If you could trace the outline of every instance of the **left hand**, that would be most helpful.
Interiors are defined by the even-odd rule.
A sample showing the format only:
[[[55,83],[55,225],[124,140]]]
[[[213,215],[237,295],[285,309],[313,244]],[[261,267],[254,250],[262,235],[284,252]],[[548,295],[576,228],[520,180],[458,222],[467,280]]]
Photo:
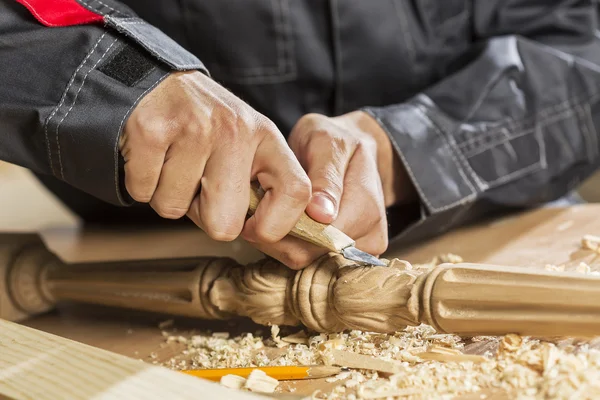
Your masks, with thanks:
[[[307,114],[300,119],[293,129],[288,140],[290,147],[307,173],[312,185],[312,198],[306,210],[307,214],[318,222],[334,225],[356,241],[357,248],[377,256],[383,253],[388,246],[386,207],[412,200],[415,196],[413,187],[386,133],[370,115],[360,110],[332,118],[317,114]],[[289,236],[276,243],[266,246],[255,244],[260,250],[278,259],[290,267],[300,269],[327,251]]]

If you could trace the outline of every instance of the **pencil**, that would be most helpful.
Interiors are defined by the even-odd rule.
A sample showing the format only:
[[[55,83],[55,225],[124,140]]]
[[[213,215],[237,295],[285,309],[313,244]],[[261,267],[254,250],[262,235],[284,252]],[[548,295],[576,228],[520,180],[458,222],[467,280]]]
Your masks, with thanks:
[[[278,380],[292,380],[313,379],[327,377],[340,373],[343,369],[339,367],[318,365],[316,366],[283,366],[261,367],[237,368],[206,369],[188,370],[182,370],[183,373],[213,381],[219,381],[223,376],[231,374],[247,378],[253,370],[261,370],[271,377]]]

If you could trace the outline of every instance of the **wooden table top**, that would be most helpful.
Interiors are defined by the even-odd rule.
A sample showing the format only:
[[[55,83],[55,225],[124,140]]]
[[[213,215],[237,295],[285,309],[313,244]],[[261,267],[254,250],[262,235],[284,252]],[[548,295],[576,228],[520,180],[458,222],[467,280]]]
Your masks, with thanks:
[[[261,254],[243,242],[215,243],[193,226],[144,230],[89,230],[80,228],[75,218],[34,184],[25,193],[34,193],[41,198],[34,201],[44,205],[32,213],[32,201],[22,203],[17,197],[0,195],[0,209],[3,214],[0,223],[0,232],[40,231],[47,246],[67,262],[202,256],[209,255],[234,257],[243,264],[260,258]],[[560,264],[577,257],[582,236],[586,234],[600,235],[600,203],[564,208],[543,208],[460,229],[410,248],[388,250],[387,257],[399,257],[414,263],[426,262],[436,255],[444,253],[458,254],[467,262],[475,262],[543,268],[547,264]],[[92,306],[63,306],[54,312],[26,320],[22,324],[121,354],[150,361],[167,360],[183,349],[176,344],[165,346],[158,324],[166,316]],[[262,328],[246,321],[239,321],[234,325],[217,321],[202,321],[176,318],[177,326],[184,331],[188,329],[239,332],[254,332]],[[309,394],[318,387],[325,390],[334,385],[320,381],[295,385],[297,394]],[[150,359],[150,353],[156,353],[156,358]],[[598,269],[598,265],[592,265],[592,269]]]

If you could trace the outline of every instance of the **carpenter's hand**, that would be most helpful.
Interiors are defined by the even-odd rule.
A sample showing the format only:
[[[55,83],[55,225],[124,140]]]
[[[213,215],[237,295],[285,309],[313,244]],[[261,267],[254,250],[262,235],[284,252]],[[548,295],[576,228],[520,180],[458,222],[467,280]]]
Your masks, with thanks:
[[[208,77],[199,72],[184,72],[170,75],[141,101],[129,118],[120,142],[120,149],[125,161],[125,182],[127,191],[136,201],[147,203],[162,217],[174,219],[187,215],[213,239],[227,241],[235,239],[243,230],[244,236],[261,245],[278,241],[288,234],[304,211],[311,197],[310,181],[281,134],[272,122]],[[266,193],[254,215],[245,222],[249,203],[250,182],[257,178]]]
[[[376,121],[366,113],[358,111],[334,118],[316,114],[306,115],[298,121],[289,138],[290,146],[307,172],[312,185],[312,198],[306,212],[314,219],[323,223],[331,223],[356,240],[358,248],[377,256],[385,251],[388,245],[386,207],[411,201],[417,196],[387,135]],[[289,237],[272,246],[257,246],[293,267],[303,267],[325,252],[321,249],[301,242],[295,238]]]

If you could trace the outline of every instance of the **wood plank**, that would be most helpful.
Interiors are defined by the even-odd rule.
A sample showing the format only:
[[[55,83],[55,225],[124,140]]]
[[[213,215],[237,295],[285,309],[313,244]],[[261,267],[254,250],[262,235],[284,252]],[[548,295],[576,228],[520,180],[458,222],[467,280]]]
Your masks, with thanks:
[[[38,400],[71,399],[194,399],[203,398],[251,400],[264,398],[264,396],[232,390],[215,383],[144,363],[133,359],[20,325],[0,320],[0,394],[17,400],[34,399]]]

